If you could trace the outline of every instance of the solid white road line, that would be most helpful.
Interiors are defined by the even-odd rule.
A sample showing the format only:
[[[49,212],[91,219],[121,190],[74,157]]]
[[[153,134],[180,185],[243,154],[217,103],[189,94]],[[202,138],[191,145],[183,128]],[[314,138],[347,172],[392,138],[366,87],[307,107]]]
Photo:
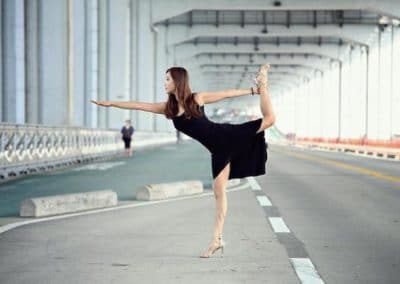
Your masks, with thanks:
[[[270,217],[268,218],[271,224],[271,225],[276,233],[290,233],[290,231],[281,217]]]
[[[310,284],[324,284],[324,282],[320,277],[314,266],[309,258],[290,258],[291,261],[299,278],[301,281],[301,283]]]
[[[248,182],[250,185],[252,190],[254,191],[261,190],[261,188],[257,181],[256,181],[254,177],[247,177]]]
[[[257,200],[258,200],[261,206],[272,206],[272,204],[268,198],[267,196],[257,196]]]

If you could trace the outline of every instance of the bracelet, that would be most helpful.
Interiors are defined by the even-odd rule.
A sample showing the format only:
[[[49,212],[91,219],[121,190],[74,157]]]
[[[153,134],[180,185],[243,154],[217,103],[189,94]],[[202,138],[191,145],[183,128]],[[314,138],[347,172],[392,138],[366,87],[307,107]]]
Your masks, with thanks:
[[[251,92],[253,96],[254,95],[254,91],[252,86],[251,88]]]

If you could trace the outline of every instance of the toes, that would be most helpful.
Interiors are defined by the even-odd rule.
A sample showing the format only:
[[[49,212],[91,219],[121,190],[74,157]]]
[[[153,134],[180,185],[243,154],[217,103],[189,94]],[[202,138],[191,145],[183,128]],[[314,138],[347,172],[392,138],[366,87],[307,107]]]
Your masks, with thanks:
[[[260,70],[267,71],[269,71],[267,70],[271,67],[270,66],[269,64],[265,64],[261,66],[260,69]]]

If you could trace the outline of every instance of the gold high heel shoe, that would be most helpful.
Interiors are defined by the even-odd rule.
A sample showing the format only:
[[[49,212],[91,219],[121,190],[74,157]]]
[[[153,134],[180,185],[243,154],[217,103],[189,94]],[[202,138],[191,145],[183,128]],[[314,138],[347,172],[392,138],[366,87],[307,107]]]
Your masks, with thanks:
[[[255,82],[255,84],[258,90],[258,93],[260,93],[260,88],[262,88],[266,87],[268,82],[267,73],[270,67],[270,65],[268,64],[264,64],[262,65],[261,65],[259,70],[254,80]]]
[[[212,252],[207,251],[208,254],[203,253],[200,257],[203,258],[208,258],[213,255],[216,251],[221,250],[221,257],[223,257],[225,243],[226,242],[222,240],[222,233],[218,238],[220,242],[219,246],[218,246],[211,251]]]

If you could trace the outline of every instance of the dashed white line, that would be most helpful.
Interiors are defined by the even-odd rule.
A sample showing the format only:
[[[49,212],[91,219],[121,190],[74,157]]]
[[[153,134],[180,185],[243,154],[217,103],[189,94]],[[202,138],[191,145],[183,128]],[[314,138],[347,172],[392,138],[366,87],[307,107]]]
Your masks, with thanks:
[[[301,283],[310,284],[324,284],[324,282],[320,277],[314,266],[309,258],[290,258],[291,261],[299,278],[301,281]]]
[[[319,275],[317,271],[309,258],[290,258],[293,266],[302,284],[325,284]],[[268,217],[269,221],[275,233],[290,233],[290,231],[281,217]],[[253,191],[260,191],[261,188],[257,181],[252,177],[248,177],[247,179]],[[256,196],[257,199],[261,206],[273,206],[267,196]]]
[[[290,233],[290,231],[281,217],[270,217],[268,218],[274,231],[277,233]]]
[[[261,206],[272,206],[272,204],[268,198],[267,196],[258,196],[256,197],[259,202]]]
[[[247,177],[248,182],[250,185],[253,191],[261,190],[261,188],[257,181],[256,181],[254,177]]]

